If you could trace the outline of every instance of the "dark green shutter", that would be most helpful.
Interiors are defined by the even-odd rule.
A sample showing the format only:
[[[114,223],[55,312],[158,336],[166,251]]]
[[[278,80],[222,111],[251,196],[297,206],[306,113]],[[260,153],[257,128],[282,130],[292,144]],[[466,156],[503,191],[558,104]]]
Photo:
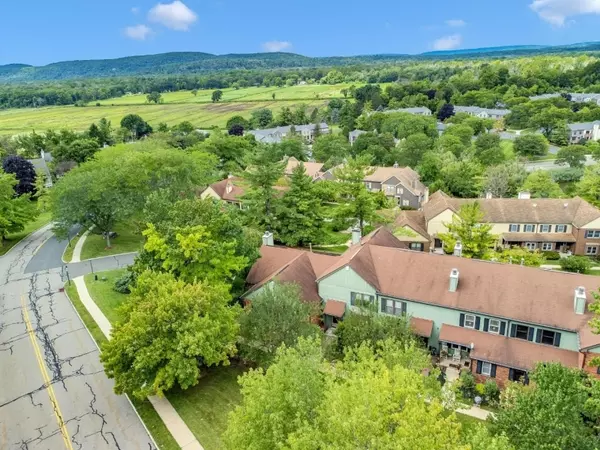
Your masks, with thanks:
[[[510,333],[510,337],[516,337],[516,324],[512,324],[511,326]]]
[[[355,292],[351,292],[351,305],[353,305],[354,307],[356,300],[356,294]]]
[[[487,332],[489,329],[489,319],[487,318],[484,319],[483,331]]]
[[[465,318],[465,314],[461,312],[459,322],[459,326],[464,327]]]
[[[540,343],[541,341],[542,334],[542,330],[540,329],[538,329],[536,333],[536,339],[535,339],[537,343]]]
[[[478,330],[480,329],[480,317],[478,316],[476,316],[475,321],[475,329]]]
[[[407,311],[407,303],[405,302],[403,302],[401,303],[402,307],[402,314],[405,315],[406,315]]]
[[[387,299],[385,298],[381,298],[381,313],[386,312],[386,305]]]
[[[508,379],[511,381],[517,381],[515,380],[514,379],[514,369],[510,368],[512,369],[509,369],[509,375]]]
[[[500,325],[500,335],[505,335],[506,333],[506,322],[504,321],[502,321]]]
[[[529,327],[528,330],[528,335],[527,339],[530,341],[533,341],[534,337],[534,331],[535,331],[533,327]]]
[[[496,368],[497,368],[496,364],[492,364],[491,367],[491,369],[490,376],[494,378],[496,377]]]
[[[482,370],[482,361],[477,361],[476,373],[479,374],[481,374]]]
[[[561,346],[560,345],[561,337],[561,333],[559,332],[555,332],[554,341],[553,345],[557,347]]]

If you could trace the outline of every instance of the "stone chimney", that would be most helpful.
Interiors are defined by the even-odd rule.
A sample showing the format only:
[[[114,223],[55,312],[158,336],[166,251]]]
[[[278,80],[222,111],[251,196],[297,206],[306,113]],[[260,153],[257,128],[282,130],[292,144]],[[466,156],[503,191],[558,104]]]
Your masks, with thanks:
[[[485,197],[487,199],[492,199],[493,197],[493,195],[491,191],[487,191]]]
[[[264,247],[265,246],[274,246],[274,240],[273,233],[269,231],[266,231],[263,236],[262,239]]]
[[[530,199],[531,197],[531,196],[530,192],[526,191],[523,191],[518,193],[518,199]]]
[[[449,291],[452,292],[456,292],[458,287],[459,279],[459,273],[458,269],[455,268],[451,270],[451,271],[449,279]]]
[[[457,241],[455,245],[453,255],[459,257],[463,256],[462,255],[462,249],[463,251],[462,243],[459,241]]]
[[[581,286],[575,289],[574,298],[574,310],[576,314],[583,315],[586,309],[586,294],[585,287]]]
[[[360,228],[356,227],[352,229],[352,245],[356,245],[360,244],[361,238],[362,237]]]

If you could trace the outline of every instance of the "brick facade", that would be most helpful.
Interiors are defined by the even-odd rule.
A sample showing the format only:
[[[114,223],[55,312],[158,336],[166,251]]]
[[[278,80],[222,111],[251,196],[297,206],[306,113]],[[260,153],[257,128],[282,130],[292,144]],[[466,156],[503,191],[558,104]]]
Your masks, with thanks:
[[[491,379],[495,380],[499,387],[503,388],[509,380],[509,368],[504,366],[496,365],[496,375],[494,378],[484,375],[476,373],[477,365],[477,360],[471,360],[471,371],[475,378],[477,383],[485,383],[486,380],[491,378]]]
[[[594,354],[585,352],[587,353],[580,353],[580,364],[582,369],[587,373],[595,377],[600,379],[600,375],[598,373],[598,367],[589,365],[590,360],[594,357],[600,357],[600,354]]]

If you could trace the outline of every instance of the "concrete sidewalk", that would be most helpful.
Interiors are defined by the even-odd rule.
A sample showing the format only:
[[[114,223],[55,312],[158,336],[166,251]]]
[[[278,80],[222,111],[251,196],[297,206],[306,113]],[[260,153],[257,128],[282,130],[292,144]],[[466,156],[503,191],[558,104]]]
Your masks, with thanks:
[[[170,403],[166,397],[152,396],[148,398],[151,403],[180,448],[187,450],[204,450],[201,445]],[[92,299],[85,283],[83,275],[73,280],[77,289],[81,301],[84,305],[105,336],[109,339],[112,327],[109,321]]]

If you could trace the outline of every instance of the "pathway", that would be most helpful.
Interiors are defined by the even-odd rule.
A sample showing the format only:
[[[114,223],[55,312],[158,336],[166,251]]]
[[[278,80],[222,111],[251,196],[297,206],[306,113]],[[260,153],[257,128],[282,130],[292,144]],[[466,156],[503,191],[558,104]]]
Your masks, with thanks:
[[[81,252],[84,244],[90,232],[90,230],[86,230],[83,234],[78,240],[76,244],[74,249],[73,254],[71,261],[73,263],[80,262],[81,260]]]
[[[181,448],[187,450],[204,450],[201,445],[170,403],[166,397],[152,396],[148,398],[161,418],[167,428]],[[110,340],[110,334],[112,327],[109,321],[92,299],[85,283],[83,276],[79,276],[73,280],[77,289],[80,299],[97,324],[105,336]]]

